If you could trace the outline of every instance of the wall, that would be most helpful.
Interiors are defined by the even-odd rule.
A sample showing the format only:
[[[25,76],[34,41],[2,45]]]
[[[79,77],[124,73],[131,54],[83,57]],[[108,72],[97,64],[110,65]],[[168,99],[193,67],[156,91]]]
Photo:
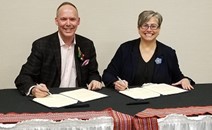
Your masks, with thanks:
[[[154,10],[161,13],[164,18],[164,20],[158,40],[159,40],[172,47],[176,50],[178,57],[180,67],[184,74],[191,77],[198,83],[205,83],[212,82],[212,61],[210,57],[212,57],[212,47],[211,43],[212,29],[212,0],[195,0],[197,1],[189,0],[162,0],[164,1],[152,0],[145,1],[137,0],[125,0],[121,1],[109,0],[71,0],[78,8],[81,19],[81,23],[77,32],[78,33],[87,37],[94,41],[97,51],[99,66],[99,70],[101,74],[107,66],[114,54],[120,44],[126,41],[139,37],[137,30],[137,18],[140,12],[147,9]],[[38,38],[56,31],[57,28],[54,22],[55,11],[59,4],[64,1],[58,0],[21,0],[11,1],[3,0],[0,5],[0,14],[1,18],[0,23],[0,46],[0,88],[15,88],[14,80],[18,74],[23,63],[25,63],[31,48],[32,42]]]

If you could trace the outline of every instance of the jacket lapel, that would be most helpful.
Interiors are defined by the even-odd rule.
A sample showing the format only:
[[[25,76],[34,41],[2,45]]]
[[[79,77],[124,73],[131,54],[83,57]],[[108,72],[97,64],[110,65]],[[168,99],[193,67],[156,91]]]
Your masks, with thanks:
[[[161,72],[163,62],[164,62],[163,55],[163,53],[161,49],[162,49],[160,44],[161,43],[157,42],[157,48],[155,53],[156,53],[154,61],[154,66],[155,66],[154,68],[153,81],[157,80],[156,81],[160,78],[161,74],[162,71],[163,72],[162,70]]]
[[[137,48],[139,48],[140,40],[139,38],[138,41],[137,39],[135,45],[134,43],[132,49],[131,54],[130,54],[132,58],[131,57],[132,61],[131,64],[132,62],[132,73],[131,80],[129,81],[133,81],[135,74],[137,70],[138,62],[140,55],[139,49]]]
[[[53,34],[51,39],[51,43],[50,47],[52,48],[53,53],[55,57],[56,64],[59,76],[61,76],[61,55],[60,44],[58,34],[57,32]]]
[[[81,78],[81,74],[80,71],[81,73],[80,68],[81,70],[79,59],[78,61],[79,57],[78,59],[78,52],[79,54],[78,50],[79,44],[80,43],[77,35],[75,35],[76,40],[76,44],[74,49],[75,61],[76,71],[77,77],[76,82],[77,80],[76,85],[77,87],[80,86]]]

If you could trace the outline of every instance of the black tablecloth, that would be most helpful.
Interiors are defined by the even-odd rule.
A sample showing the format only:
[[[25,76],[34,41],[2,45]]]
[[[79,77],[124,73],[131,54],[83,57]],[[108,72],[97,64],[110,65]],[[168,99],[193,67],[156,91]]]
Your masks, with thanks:
[[[0,113],[8,113],[12,112],[19,113],[29,113],[52,112],[70,112],[93,111],[100,111],[108,108],[112,108],[113,110],[121,112],[125,114],[134,115],[139,112],[147,108],[173,108],[177,107],[198,106],[203,106],[212,105],[212,84],[196,84],[198,85],[194,85],[195,89],[187,92],[178,94],[172,95],[163,96],[144,100],[149,102],[148,104],[130,105],[125,105],[130,102],[134,102],[135,100],[123,95],[119,93],[115,90],[110,88],[104,88],[101,90],[96,91],[102,93],[109,95],[108,96],[108,97],[87,102],[90,105],[87,107],[64,108],[52,109],[48,108],[32,101],[32,97],[29,97],[21,95],[17,89],[4,89],[0,90]],[[68,88],[53,88],[49,90],[53,93],[58,93],[64,91],[68,91],[72,89]]]

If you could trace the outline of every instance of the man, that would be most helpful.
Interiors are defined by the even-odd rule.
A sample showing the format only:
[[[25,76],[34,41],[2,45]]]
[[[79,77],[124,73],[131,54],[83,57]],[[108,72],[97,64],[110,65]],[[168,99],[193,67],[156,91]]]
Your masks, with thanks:
[[[19,75],[18,76],[15,81],[16,86],[22,94],[31,95],[35,97],[43,97],[47,96],[49,91],[48,88],[55,87],[87,87],[92,90],[102,89],[101,78],[98,71],[98,64],[96,60],[96,55],[95,48],[92,41],[86,38],[75,33],[79,24],[80,24],[80,20],[76,6],[68,2],[63,2],[57,9],[56,15],[55,22],[58,27],[58,31],[50,35],[41,38],[37,40],[33,43],[31,53],[27,60],[27,62],[23,65]]]

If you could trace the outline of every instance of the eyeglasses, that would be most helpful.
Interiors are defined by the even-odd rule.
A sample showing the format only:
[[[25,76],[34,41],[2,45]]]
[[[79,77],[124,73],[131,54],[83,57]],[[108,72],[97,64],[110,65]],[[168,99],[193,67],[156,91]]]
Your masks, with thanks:
[[[143,29],[147,30],[149,27],[151,30],[155,30],[159,28],[159,26],[155,24],[147,25],[149,24],[144,24],[140,27]]]

